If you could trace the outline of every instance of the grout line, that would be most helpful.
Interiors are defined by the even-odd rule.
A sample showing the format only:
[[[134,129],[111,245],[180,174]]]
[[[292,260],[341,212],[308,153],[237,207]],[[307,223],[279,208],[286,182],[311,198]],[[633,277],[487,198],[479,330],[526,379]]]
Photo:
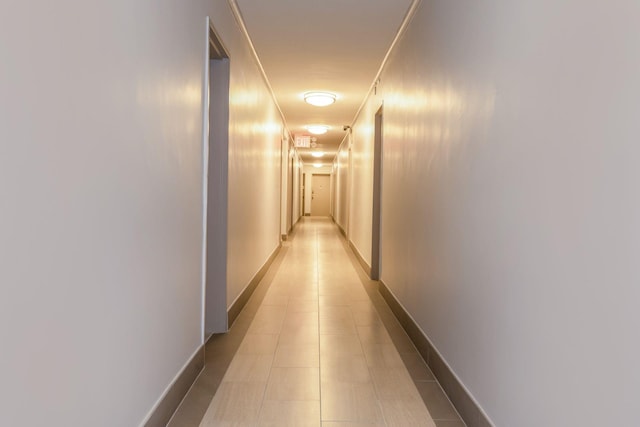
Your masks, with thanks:
[[[320,326],[320,296],[319,291],[320,291],[319,268],[319,241],[317,227],[316,228],[316,242],[315,277],[316,297],[318,324],[317,334],[318,340],[317,339],[318,351],[318,380],[319,402],[319,421],[321,426],[323,421],[322,410],[323,403],[322,400],[322,382],[321,378],[322,370],[322,360]]]

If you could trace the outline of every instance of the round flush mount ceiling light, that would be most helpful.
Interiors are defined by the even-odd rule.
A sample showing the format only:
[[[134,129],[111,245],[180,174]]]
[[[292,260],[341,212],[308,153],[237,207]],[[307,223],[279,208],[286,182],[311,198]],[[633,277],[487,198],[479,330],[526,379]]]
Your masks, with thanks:
[[[315,168],[319,168],[323,167],[323,164],[321,163],[314,163],[313,166]]]
[[[309,132],[316,135],[320,135],[325,134],[329,130],[329,126],[323,125],[310,125],[306,126],[306,128]]]
[[[304,98],[305,102],[315,106],[322,107],[330,105],[334,103],[336,99],[336,95],[331,93],[325,92],[309,92],[304,94]]]
[[[315,151],[310,154],[315,158],[319,158],[323,157],[325,153],[321,151]]]

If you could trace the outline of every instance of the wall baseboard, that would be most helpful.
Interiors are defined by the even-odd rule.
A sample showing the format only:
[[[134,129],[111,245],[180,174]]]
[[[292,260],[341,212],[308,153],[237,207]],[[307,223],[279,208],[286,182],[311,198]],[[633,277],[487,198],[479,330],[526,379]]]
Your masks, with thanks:
[[[146,427],[163,427],[167,425],[176,410],[186,395],[200,373],[204,369],[205,361],[205,346],[203,343],[175,379],[152,411],[143,425]]]
[[[282,248],[282,244],[280,243],[257,273],[254,276],[244,290],[234,302],[228,310],[228,327],[230,328],[246,304],[256,288],[262,279]]]
[[[336,220],[332,215],[331,218],[334,223],[335,223],[338,228],[338,229],[343,236],[343,237],[347,238],[347,235],[344,229],[343,228]]]
[[[353,243],[349,240],[348,243],[350,248],[356,257],[359,263],[363,269],[366,273],[368,277],[371,277],[371,268],[362,256]]]
[[[492,427],[492,424],[479,406],[438,353],[413,319],[392,293],[384,282],[379,281],[379,291],[424,360],[432,372],[468,427]]]

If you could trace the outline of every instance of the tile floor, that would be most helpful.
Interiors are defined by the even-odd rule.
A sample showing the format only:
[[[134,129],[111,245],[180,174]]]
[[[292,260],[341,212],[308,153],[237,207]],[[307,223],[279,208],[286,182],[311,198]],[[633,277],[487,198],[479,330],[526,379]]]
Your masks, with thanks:
[[[464,424],[375,288],[375,283],[368,280],[349,251],[337,228],[328,218],[306,217],[296,226],[294,238],[287,243],[228,334],[213,337],[207,345],[205,369],[170,423],[171,427],[266,426],[312,426],[335,427],[360,426],[415,426],[460,427]]]

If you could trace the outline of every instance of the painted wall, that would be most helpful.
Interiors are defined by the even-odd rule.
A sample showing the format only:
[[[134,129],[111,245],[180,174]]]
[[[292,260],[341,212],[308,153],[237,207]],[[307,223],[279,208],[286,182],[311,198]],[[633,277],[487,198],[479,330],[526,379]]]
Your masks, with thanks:
[[[336,157],[334,173],[336,177],[336,181],[334,199],[335,200],[333,217],[337,224],[346,232],[348,227],[348,216],[349,212],[348,208],[349,201],[348,196],[349,174],[349,139],[345,138],[340,148]]]
[[[262,194],[255,203],[246,202],[264,190],[254,183],[263,181],[265,189],[277,180],[278,129],[271,131],[278,119],[225,1],[196,0],[186,4],[168,0],[89,2],[66,0],[57,3],[10,1],[0,30],[2,66],[0,72],[0,338],[2,345],[0,360],[0,426],[85,426],[138,426],[201,343],[202,143],[202,81],[206,38],[205,15],[211,15],[232,58],[231,150],[232,213],[237,214],[230,230],[232,276],[239,284],[247,282],[239,268],[257,269],[277,244],[279,210],[271,211],[273,192]],[[241,216],[257,207],[261,209],[254,226],[240,232]],[[258,169],[245,177],[247,168]]]
[[[227,302],[230,307],[280,243],[281,211],[281,140],[283,133],[281,118],[244,39],[238,36],[234,18],[220,14],[214,21],[215,28],[219,30],[224,43],[234,54],[231,60],[231,93],[229,171],[229,200],[228,287]]]
[[[441,0],[425,0],[382,74],[379,95],[371,97],[354,129],[353,241],[364,256],[370,253],[370,171],[375,111],[384,100],[382,277],[471,393],[498,427],[640,425],[636,399],[640,383],[640,341],[638,337],[640,284],[640,235],[639,158],[640,108],[639,2],[617,1],[603,3],[571,1],[514,2],[498,0],[462,4]]]
[[[373,196],[373,155],[374,129],[373,116],[379,107],[376,98],[368,101],[361,112],[362,119],[352,129],[352,140],[350,172],[349,213],[350,217],[348,237],[367,264],[371,265],[371,243]]]

